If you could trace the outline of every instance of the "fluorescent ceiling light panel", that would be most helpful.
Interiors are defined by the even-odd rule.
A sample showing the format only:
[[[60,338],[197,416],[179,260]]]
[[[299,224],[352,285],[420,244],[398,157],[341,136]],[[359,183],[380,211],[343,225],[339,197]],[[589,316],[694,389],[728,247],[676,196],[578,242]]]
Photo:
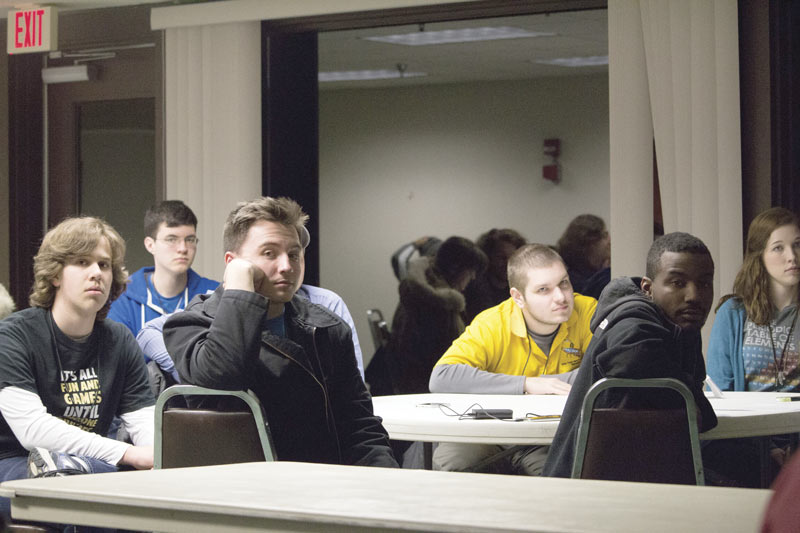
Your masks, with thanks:
[[[427,73],[421,72],[401,72],[396,69],[384,69],[382,70],[337,71],[331,72],[320,72],[318,75],[319,82],[357,81],[370,80],[386,79],[405,78],[427,76]]]
[[[608,56],[590,56],[586,57],[558,58],[557,59],[545,60],[536,60],[535,63],[567,67],[583,67],[608,65]]]
[[[403,34],[369,37],[363,37],[366,40],[411,46],[419,46],[480,41],[548,36],[555,36],[555,33],[529,31],[512,27],[481,27],[479,28],[469,28],[453,30],[431,31],[420,31]]]

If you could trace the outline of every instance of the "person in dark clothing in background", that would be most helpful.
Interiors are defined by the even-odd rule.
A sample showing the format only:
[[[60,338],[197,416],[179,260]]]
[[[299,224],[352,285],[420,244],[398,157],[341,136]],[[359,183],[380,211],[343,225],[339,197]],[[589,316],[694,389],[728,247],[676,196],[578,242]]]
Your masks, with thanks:
[[[409,243],[404,244],[392,254],[390,261],[393,271],[399,282],[407,277],[410,264],[421,257],[433,257],[441,244],[442,240],[436,237],[428,236],[423,236]]]
[[[222,285],[213,294],[196,297],[185,312],[173,314],[164,326],[164,339],[183,383],[229,390],[252,389],[263,404],[279,460],[370,466],[398,467],[388,442],[388,435],[373,412],[371,399],[356,365],[350,327],[333,312],[296,295],[304,276],[304,252],[311,239],[305,225],[308,217],[292,199],[263,197],[239,204],[227,218],[223,235],[226,265]]]
[[[571,477],[582,403],[590,387],[601,378],[675,378],[684,383],[691,391],[698,409],[699,431],[706,431],[716,426],[717,420],[712,407],[703,392],[703,382],[706,376],[700,331],[712,306],[714,266],[710,253],[704,243],[692,235],[675,232],[656,239],[649,250],[645,278],[619,278],[612,281],[602,293],[591,326],[594,336],[584,357],[569,396],[543,472],[544,476]],[[601,395],[595,403],[596,408],[674,408],[683,404],[672,391],[663,392],[644,389],[640,391],[609,391]]]
[[[508,260],[514,252],[526,243],[525,238],[513,229],[493,229],[480,236],[476,242],[477,246],[485,253],[488,259],[488,266],[483,275],[478,275],[467,287],[464,293],[466,300],[466,323],[470,323],[479,312],[495,306],[508,299],[510,289],[507,277],[507,268]]]
[[[572,220],[557,243],[557,249],[567,265],[569,276],[575,292],[598,299],[605,285],[610,281],[610,237],[602,218],[591,214],[582,214]]]
[[[400,283],[399,290],[400,301],[393,317],[391,339],[387,355],[395,394],[428,392],[428,382],[434,365],[451,344],[465,329],[464,319],[465,301],[463,292],[467,285],[486,268],[487,259],[484,253],[470,240],[460,237],[450,237],[444,241],[433,258],[422,257],[411,264],[406,278]]]

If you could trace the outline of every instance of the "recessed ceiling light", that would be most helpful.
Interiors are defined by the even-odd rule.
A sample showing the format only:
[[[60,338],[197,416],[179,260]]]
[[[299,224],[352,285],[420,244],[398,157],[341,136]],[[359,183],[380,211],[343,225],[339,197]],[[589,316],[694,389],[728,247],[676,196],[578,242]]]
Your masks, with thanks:
[[[427,76],[427,73],[421,72],[410,72],[406,71],[402,72],[396,69],[384,69],[380,70],[368,70],[346,71],[319,72],[318,77],[319,82],[357,81],[385,79],[404,78]]]
[[[608,65],[608,56],[590,56],[586,57],[561,58],[546,60],[539,60],[533,61],[536,63],[567,67],[580,67],[595,66]]]
[[[418,46],[480,41],[548,36],[554,36],[556,33],[530,31],[512,27],[481,27],[479,28],[469,28],[453,30],[431,31],[420,31],[403,34],[388,35],[362,38],[366,40],[411,46]]]

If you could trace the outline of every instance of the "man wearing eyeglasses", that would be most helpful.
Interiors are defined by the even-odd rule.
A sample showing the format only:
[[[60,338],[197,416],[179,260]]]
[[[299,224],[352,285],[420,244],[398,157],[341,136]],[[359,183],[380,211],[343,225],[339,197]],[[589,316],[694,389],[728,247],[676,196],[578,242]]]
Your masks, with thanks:
[[[195,295],[213,292],[220,283],[200,276],[191,269],[199,241],[196,235],[197,219],[191,209],[180,200],[166,200],[151,206],[144,216],[145,247],[154,257],[154,267],[145,267],[133,273],[126,291],[112,304],[108,318],[124,324],[136,335],[146,321],[184,309]]]

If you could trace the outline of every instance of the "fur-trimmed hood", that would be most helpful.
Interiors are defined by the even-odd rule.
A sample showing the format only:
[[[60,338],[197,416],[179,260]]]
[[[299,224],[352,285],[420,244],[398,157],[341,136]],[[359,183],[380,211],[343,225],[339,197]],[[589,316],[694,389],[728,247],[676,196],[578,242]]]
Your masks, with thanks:
[[[395,393],[428,393],[428,384],[433,366],[450,345],[464,330],[463,312],[465,308],[465,298],[460,292],[452,288],[435,269],[431,259],[426,257],[413,261],[409,266],[408,275],[401,283],[399,289],[400,301],[393,319],[388,359]]]

